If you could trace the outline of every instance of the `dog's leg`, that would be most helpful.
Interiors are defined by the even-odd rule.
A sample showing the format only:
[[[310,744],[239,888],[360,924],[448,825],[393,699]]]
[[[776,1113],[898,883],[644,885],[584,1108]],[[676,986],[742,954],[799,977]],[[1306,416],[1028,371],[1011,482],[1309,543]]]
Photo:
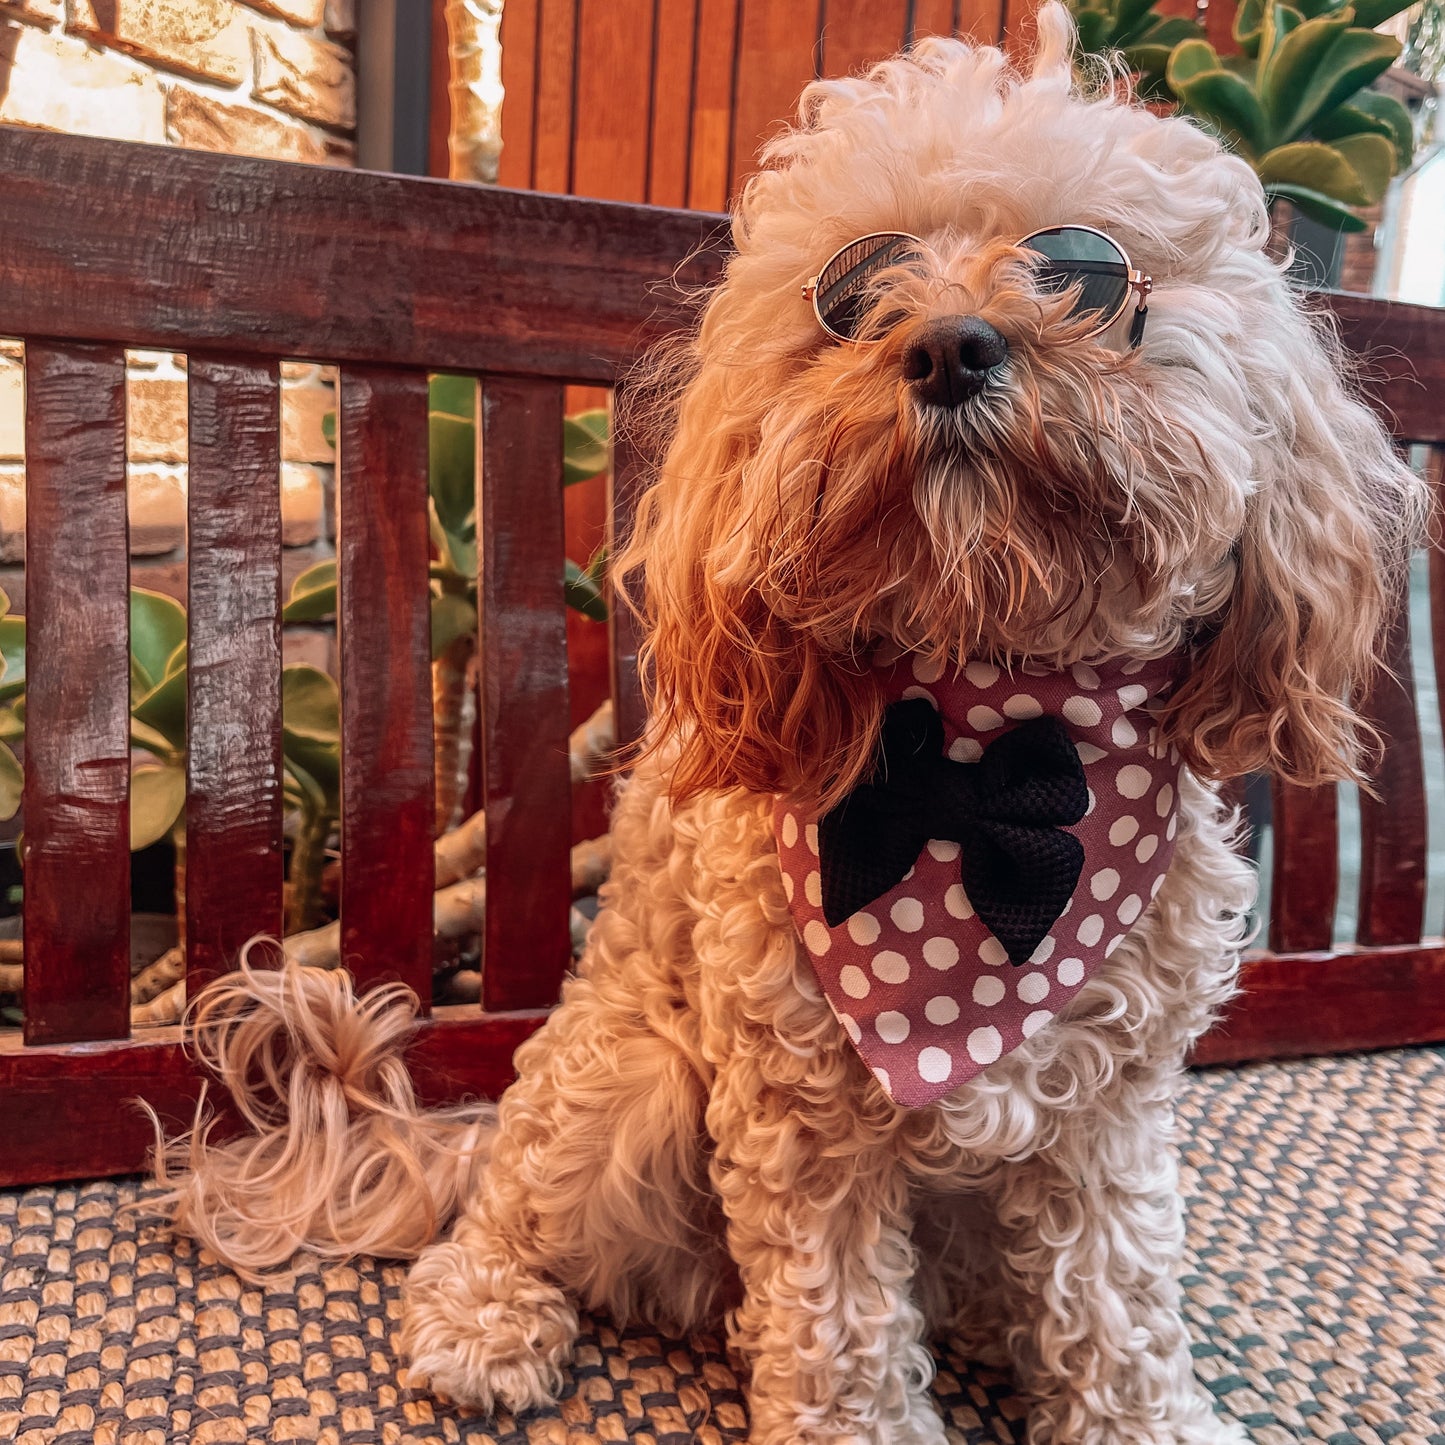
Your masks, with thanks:
[[[556,1397],[578,1326],[576,1304],[598,1309],[620,1322],[640,1317],[665,1328],[686,1329],[708,1314],[730,1274],[721,1246],[722,1222],[709,1188],[703,1122],[705,1095],[680,969],[688,958],[691,915],[668,866],[677,845],[672,820],[645,776],[628,787],[613,822],[618,860],[580,977],[568,982],[561,1005],[516,1054],[518,1077],[499,1106],[497,1129],[451,1238],[424,1251],[407,1281],[402,1344],[413,1378],[470,1405],[524,1409]]]
[[[707,1118],[717,1148],[712,1174],[726,1213],[729,1250],[740,1268],[745,1298],[730,1319],[731,1339],[751,1364],[751,1445],[942,1445],[945,1433],[926,1391],[934,1366],[922,1342],[923,1317],[910,1292],[916,1259],[909,1229],[907,1181],[886,1140],[857,1130],[849,1100],[828,1106],[827,1115],[766,1082],[754,1058],[737,1057],[719,1072]]]
[[[1035,1401],[1029,1424],[1029,1445],[1222,1445],[1247,1439],[1239,1427],[1215,1418],[1208,1395],[1194,1378],[1187,1331],[1180,1314],[1176,1277],[1183,1244],[1182,1212],[1167,1111],[1158,1101],[1167,1091],[1138,1078],[1123,1088],[1109,1110],[1098,1110],[1085,1130],[1065,1131],[1055,1149],[1003,1170],[996,1202],[1002,1231],[1006,1319],[1002,1322],[1021,1380]]]

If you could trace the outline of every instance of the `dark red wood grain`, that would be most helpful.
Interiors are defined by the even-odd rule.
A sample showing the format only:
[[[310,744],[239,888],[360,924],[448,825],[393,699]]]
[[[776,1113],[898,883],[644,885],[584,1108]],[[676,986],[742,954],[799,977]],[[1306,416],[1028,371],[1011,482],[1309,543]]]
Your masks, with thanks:
[[[428,386],[426,374],[375,367],[341,368],[338,490],[340,583],[338,605],[343,737],[342,782],[342,957],[359,984],[399,977],[429,1005],[432,956],[434,789],[428,580]]]
[[[637,618],[624,599],[615,595],[609,603],[611,684],[617,744],[622,749],[642,736],[646,718],[639,668],[640,627]],[[647,480],[647,462],[630,427],[614,427],[609,496],[609,553],[615,556],[619,546],[630,534],[635,507]]]
[[[717,228],[718,217],[411,178],[0,128],[0,314],[7,334],[76,337],[180,349],[212,346],[271,356],[322,356],[328,359],[610,382],[643,341],[669,330],[676,302],[668,277],[692,287],[715,274],[717,253],[693,254]]]
[[[1403,1046],[1445,1040],[1445,946],[1437,944],[1281,955],[1263,954],[1246,961],[1242,977],[1243,993],[1227,1008],[1222,1021],[1196,1042],[1191,1061],[1208,1064]]]
[[[1337,324],[1339,337],[1356,366],[1361,393],[1381,412],[1397,438],[1413,443],[1445,443],[1445,408],[1439,399],[1445,394],[1445,309],[1341,293],[1318,293],[1313,302]]]
[[[1273,857],[1269,928],[1269,948],[1280,953],[1329,949],[1333,941],[1333,927],[1338,891],[1338,837],[1336,788],[1332,785],[1308,790],[1275,780],[1272,790]]]
[[[277,362],[192,354],[189,361],[188,700],[186,844],[188,987],[192,992],[235,964],[241,947],[256,934],[280,935],[283,897],[282,838],[283,788],[279,681],[281,661],[280,393]]]
[[[1427,827],[1424,775],[1419,728],[1415,707],[1408,599],[1400,597],[1388,625],[1385,648],[1386,671],[1378,672],[1363,710],[1386,741],[1383,756],[1372,777],[1372,793],[1360,792],[1361,866],[1357,942],[1365,946],[1400,945],[1418,942],[1423,927],[1426,885]],[[1300,859],[1300,867],[1311,867],[1309,860]]]
[[[1432,497],[1432,510],[1428,556],[1429,605],[1432,656],[1436,683],[1436,700],[1442,731],[1445,731],[1445,446],[1431,447],[1427,460],[1427,471]],[[1445,932],[1445,926],[1436,918],[1432,932]]]
[[[482,563],[481,568],[481,707],[485,760],[487,906],[483,964],[483,1004],[489,1011],[545,1007],[555,1002],[571,956],[568,928],[571,788],[567,753],[568,693],[565,609],[561,582],[563,549],[562,454],[563,393],[556,383],[485,378],[481,390]]]
[[[179,1028],[158,1028],[130,1041],[95,1044],[82,1051],[63,1047],[21,1048],[0,1036],[0,1188],[41,1181],[136,1172],[145,1168],[154,1132],[137,1103],[142,1099],[153,1106],[170,1135],[190,1126],[204,1075],[183,1047]],[[546,1020],[545,1011],[521,1012],[498,1017],[479,1015],[474,1007],[450,1007],[422,1021],[407,1058],[421,1103],[434,1106],[467,1098],[496,1098],[515,1077],[511,1062],[515,1049]],[[222,1133],[227,1122],[224,1093],[212,1084],[207,1095],[208,1108],[220,1112]]]
[[[123,1038],[129,1032],[129,627],[124,356],[118,347],[31,342],[26,349],[27,526],[26,533],[27,613],[24,923],[26,954],[24,1002],[26,1042],[40,1044]]]

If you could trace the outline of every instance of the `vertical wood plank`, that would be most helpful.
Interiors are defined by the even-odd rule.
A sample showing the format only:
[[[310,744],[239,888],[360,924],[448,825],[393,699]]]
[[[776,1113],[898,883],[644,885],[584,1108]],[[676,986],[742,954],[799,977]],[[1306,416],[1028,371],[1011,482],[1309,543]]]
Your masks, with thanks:
[[[656,6],[649,173],[647,199],[650,203],[680,208],[687,205],[688,171],[692,129],[694,61],[694,46],[697,33],[697,0],[664,0]]]
[[[233,357],[191,355],[189,370],[188,690],[186,852],[186,928],[189,992],[235,965],[240,948],[255,934],[280,935],[283,899],[282,838],[283,785],[280,705],[281,627],[280,406],[278,364]]]
[[[501,119],[502,152],[499,161],[498,182],[503,186],[529,188],[532,184],[532,172],[538,68],[538,0],[505,0],[500,26],[503,96]]]
[[[450,47],[450,34],[446,16],[446,0],[431,0],[430,59],[428,87],[428,141],[427,176],[445,179],[451,176],[450,138],[452,122]]]
[[[928,35],[947,36],[954,32],[954,0],[915,0],[913,18],[913,33],[910,39],[914,41]]]
[[[433,746],[431,702],[428,501],[428,382],[424,374],[377,367],[348,367],[341,369],[338,486],[339,632],[343,745],[341,926],[343,959],[360,984],[398,977],[415,990],[426,1008],[431,993],[434,801]]]
[[[696,43],[692,82],[693,112],[690,144],[687,205],[698,210],[721,211],[726,210],[731,192],[733,169],[733,110],[738,68],[738,24],[742,0],[698,0]]]
[[[480,568],[487,902],[483,971],[483,1005],[489,1011],[545,1007],[555,1002],[571,955],[567,922],[569,905],[570,781],[567,753],[568,699],[565,608],[562,589],[563,507],[561,482],[563,395],[560,383],[487,377],[481,387],[482,564]]]
[[[1445,731],[1445,445],[1429,448],[1426,471],[1431,493],[1432,509],[1429,531],[1428,569],[1431,645],[1436,685],[1437,703],[1442,727]],[[1445,933],[1445,925],[1437,925],[1436,931]]]
[[[1334,785],[1313,789],[1299,788],[1276,780],[1271,788],[1274,838],[1272,886],[1270,898],[1269,947],[1274,952],[1297,952],[1329,949],[1333,942],[1333,926],[1338,890],[1338,841],[1336,791]]]
[[[563,193],[570,191],[573,179],[572,148],[576,107],[576,0],[539,0],[538,54],[532,172],[532,187],[538,190]]]
[[[821,24],[822,0],[800,0],[785,7],[768,0],[742,0],[738,36],[738,57],[733,114],[732,151],[733,191],[757,169],[758,154],[764,141],[795,116],[800,92],[814,77],[815,51]]]
[[[632,612],[621,597],[609,598],[609,623],[611,663],[611,684],[617,744],[621,750],[643,736],[646,718],[638,664],[640,629]],[[609,555],[615,555],[630,533],[637,502],[646,484],[647,468],[630,429],[618,429],[614,424],[609,503]]]
[[[573,173],[573,193],[594,198],[641,201],[647,198],[653,63],[653,0],[579,0],[577,35],[578,50]]]
[[[129,1030],[129,644],[125,362],[120,347],[30,341],[26,353],[27,526],[26,530],[27,636],[24,925],[26,965],[24,982],[25,1042],[47,1044],[123,1038]]]
[[[822,34],[822,75],[833,77],[855,73],[901,49],[907,42],[909,0],[828,0]]]
[[[1036,17],[1041,0],[994,0],[994,6],[1001,11],[1001,37],[1004,47],[1016,65],[1025,65],[1031,55],[1036,41],[1037,30]],[[979,16],[979,25],[987,24],[987,14]]]
[[[1384,755],[1372,781],[1377,798],[1361,792],[1361,864],[1358,942],[1366,947],[1408,943],[1419,940],[1423,924],[1426,886],[1426,824],[1424,776],[1411,661],[1408,593],[1397,599],[1386,638],[1385,660],[1389,671],[1378,673],[1364,710],[1386,741]]]

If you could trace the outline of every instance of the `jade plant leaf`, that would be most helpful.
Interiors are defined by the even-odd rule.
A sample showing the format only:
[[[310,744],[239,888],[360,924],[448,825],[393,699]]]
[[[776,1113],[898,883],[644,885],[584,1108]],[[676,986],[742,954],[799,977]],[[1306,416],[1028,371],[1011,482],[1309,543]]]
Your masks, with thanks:
[[[431,656],[435,662],[458,638],[478,632],[478,616],[475,603],[450,592],[432,598],[430,618]]]
[[[187,670],[183,662],[176,670],[168,672],[152,689],[132,704],[132,725],[138,724],[163,738],[174,752],[183,752],[186,745],[187,707]]]
[[[1259,84],[1262,102],[1279,143],[1295,138],[1317,118],[1348,99],[1388,69],[1401,52],[1400,42],[1388,36],[1348,27],[1349,10],[1338,15],[1309,20],[1285,37],[1278,50],[1261,69]]]
[[[130,844],[132,852],[147,847],[168,835],[182,814],[186,797],[186,778],[183,766],[176,764],[144,764],[132,769],[130,784]]]
[[[433,411],[429,417],[429,485],[438,520],[445,531],[463,539],[474,538],[476,530],[476,428],[474,422],[445,412]]]
[[[130,591],[130,649],[132,660],[132,682],[133,696],[137,682],[143,683],[142,691],[151,689],[165,677],[167,663],[187,636],[186,613],[183,607],[173,599],[160,593],[133,587]]]
[[[26,671],[26,658],[25,651],[26,629],[25,617],[8,615],[0,619],[0,659],[3,663],[3,669],[0,673],[0,701],[9,701],[22,695],[25,689]]]
[[[337,685],[329,675],[309,665],[298,664],[283,668],[281,678],[283,757],[289,767],[294,763],[318,786],[330,805],[339,804],[340,778],[340,700]]]
[[[564,485],[569,486],[596,476],[606,471],[609,463],[609,419],[607,411],[599,408],[574,414],[564,419],[564,446],[563,475]]]
[[[1166,74],[1170,88],[1190,110],[1251,157],[1261,155],[1268,147],[1268,123],[1253,88],[1243,78],[1223,68],[1213,47],[1202,41],[1190,41],[1176,48],[1170,58]]]
[[[1351,135],[1373,133],[1385,136],[1395,146],[1396,170],[1401,171],[1408,169],[1413,159],[1415,142],[1413,121],[1407,108],[1395,97],[1366,89],[1325,116],[1318,117],[1312,128],[1313,137],[1332,142]]]
[[[23,794],[23,772],[15,754],[7,742],[0,741],[0,821],[7,820],[15,816],[21,805]]]
[[[1287,199],[1306,216],[1322,225],[1344,232],[1359,232],[1365,230],[1365,222],[1345,205],[1328,196],[1307,187],[1285,183],[1274,183],[1268,187],[1271,195]]]
[[[282,613],[284,622],[314,622],[326,619],[335,614],[337,605],[337,564],[333,558],[316,564],[295,578]]]

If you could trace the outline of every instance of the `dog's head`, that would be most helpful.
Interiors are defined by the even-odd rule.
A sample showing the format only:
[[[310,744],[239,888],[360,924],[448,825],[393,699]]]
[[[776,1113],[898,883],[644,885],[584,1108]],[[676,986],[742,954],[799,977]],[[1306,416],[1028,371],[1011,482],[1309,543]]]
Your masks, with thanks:
[[[1357,771],[1363,730],[1350,701],[1373,665],[1384,602],[1419,522],[1420,493],[1377,422],[1341,383],[1336,347],[1304,313],[1264,248],[1269,227],[1253,171],[1186,120],[1160,118],[1107,92],[1083,95],[1071,80],[1072,27],[1061,5],[1040,12],[1038,51],[1029,75],[1014,73],[998,50],[937,39],[858,78],[815,83],[804,93],[799,126],[772,143],[734,218],[735,253],[703,313],[662,474],[645,496],[623,570],[643,569],[654,718],[676,744],[675,795],[734,785],[830,803],[867,767],[880,707],[869,664],[880,642],[946,659],[993,657],[1051,665],[1115,655],[1189,654],[1164,725],[1188,762],[1208,776],[1268,768],[1310,784]],[[1064,225],[1102,231],[1153,284],[1141,345],[1130,345],[1139,285],[1104,331],[1075,286],[1062,291],[1025,237]],[[917,238],[865,266],[843,309],[804,288],[840,247],[880,231]],[[820,325],[819,311],[851,335],[840,340]]]

